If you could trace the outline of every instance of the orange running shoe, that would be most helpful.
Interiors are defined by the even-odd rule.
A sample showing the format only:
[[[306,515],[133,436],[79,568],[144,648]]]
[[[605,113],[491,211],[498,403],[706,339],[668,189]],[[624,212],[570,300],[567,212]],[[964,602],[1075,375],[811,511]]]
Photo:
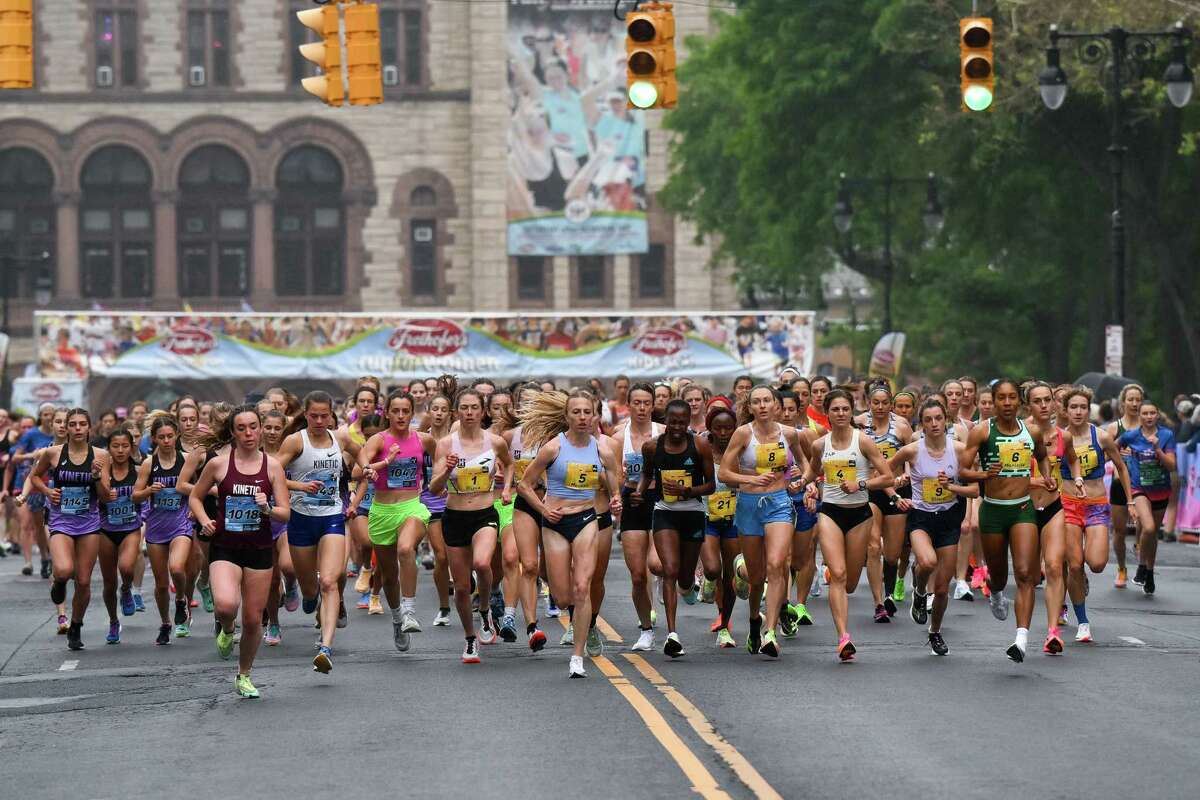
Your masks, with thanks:
[[[1114,588],[1122,589],[1126,588],[1128,575],[1127,572],[1127,568],[1123,567],[1118,567],[1117,574],[1114,583]]]

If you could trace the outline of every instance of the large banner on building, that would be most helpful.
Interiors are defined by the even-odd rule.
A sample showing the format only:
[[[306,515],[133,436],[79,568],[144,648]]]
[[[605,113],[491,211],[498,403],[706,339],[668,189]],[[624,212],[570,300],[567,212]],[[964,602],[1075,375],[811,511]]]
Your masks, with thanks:
[[[622,373],[636,379],[682,376],[723,382],[744,373],[771,380],[786,363],[810,372],[814,349],[814,313],[790,311],[736,315],[700,312],[660,315],[565,316],[554,314],[484,315],[449,317],[432,315],[160,314],[38,312],[34,318],[39,338],[39,367],[42,377],[162,378],[167,379],[313,378],[351,381],[369,373],[390,379],[432,376],[445,372],[508,381],[546,377],[570,379],[609,378]]]
[[[642,253],[648,250],[646,207],[646,139],[643,112],[626,108],[625,28],[614,16],[612,0],[509,0],[507,33],[510,118],[508,134],[507,237],[509,254],[537,256]]]

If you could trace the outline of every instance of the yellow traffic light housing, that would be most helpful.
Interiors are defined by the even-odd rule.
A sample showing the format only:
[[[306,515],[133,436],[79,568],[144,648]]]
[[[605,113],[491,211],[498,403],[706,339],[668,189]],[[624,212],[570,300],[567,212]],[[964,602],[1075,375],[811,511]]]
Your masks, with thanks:
[[[0,0],[0,89],[27,89],[33,87],[33,33],[32,0]]]
[[[302,79],[303,88],[330,106],[342,106],[344,97],[341,67],[341,48],[338,7],[334,4],[297,12],[296,16],[303,25],[316,32],[322,41],[307,43],[300,46],[299,51],[304,58],[316,64],[323,71],[322,75]]]
[[[672,5],[668,3],[649,3],[626,15],[627,87],[628,107],[644,109],[659,108],[673,108],[677,105],[676,58],[674,42],[675,26]]]
[[[986,17],[969,17],[960,20],[960,63],[961,99],[963,111],[991,111],[993,107],[994,89],[993,20]]]
[[[382,102],[383,89],[378,6],[360,3],[345,7],[344,20],[346,36],[346,55],[349,95],[350,105],[370,105]]]

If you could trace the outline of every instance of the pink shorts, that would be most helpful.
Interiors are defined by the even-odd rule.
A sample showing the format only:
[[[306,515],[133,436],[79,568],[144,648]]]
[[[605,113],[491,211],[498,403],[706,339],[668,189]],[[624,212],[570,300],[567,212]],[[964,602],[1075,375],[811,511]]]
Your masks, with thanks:
[[[1111,520],[1111,506],[1107,497],[1075,498],[1064,494],[1061,499],[1065,514],[1065,523],[1082,529],[1094,526],[1100,526],[1109,527]]]

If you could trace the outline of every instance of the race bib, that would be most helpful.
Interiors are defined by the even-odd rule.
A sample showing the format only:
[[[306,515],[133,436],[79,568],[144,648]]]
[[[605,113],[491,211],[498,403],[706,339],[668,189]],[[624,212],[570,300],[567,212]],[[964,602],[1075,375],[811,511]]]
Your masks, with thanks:
[[[691,471],[683,470],[662,470],[661,475],[665,486],[666,482],[680,483],[689,488],[693,485]],[[667,494],[664,488],[663,498],[664,502],[669,503],[677,502],[683,498],[680,496]]]
[[[627,480],[631,482],[640,480],[643,469],[643,456],[640,454],[627,454],[625,458],[625,468]]]
[[[566,488],[583,490],[587,489],[594,490],[599,488],[599,467],[595,464],[568,462],[565,482]]]
[[[359,504],[359,511],[366,511],[370,509],[373,503],[375,491],[375,486],[373,482],[367,484],[366,492]]]
[[[1139,478],[1139,485],[1144,486],[1168,485],[1169,481],[1163,468],[1153,451],[1137,451]]]
[[[1097,468],[1098,464],[1098,453],[1091,445],[1083,447],[1075,447],[1075,453],[1079,463],[1082,475],[1086,476]]]
[[[941,485],[938,479],[934,478],[926,478],[922,480],[922,498],[926,503],[933,504],[941,504],[949,502],[953,499],[953,493]]]
[[[1031,451],[1020,441],[1007,441],[998,443],[1001,468],[1001,473],[1007,476],[1031,473]]]
[[[418,487],[418,473],[419,467],[417,458],[399,458],[389,463],[387,469],[387,488],[392,489],[414,489]]]
[[[320,506],[334,506],[338,493],[338,478],[332,470],[321,470],[312,473],[301,479],[305,481],[319,481],[321,486],[308,502],[313,505]]]
[[[882,456],[885,460],[889,460],[896,454],[897,450],[896,446],[890,440],[886,440],[876,443]]]
[[[170,488],[164,488],[152,496],[152,507],[158,510],[165,511],[179,511],[182,507],[182,497],[177,490]]]
[[[121,527],[133,524],[138,518],[136,506],[131,496],[126,495],[106,504],[106,520],[109,525],[115,527]]]
[[[261,509],[257,504],[253,496],[231,495],[225,499],[224,529],[228,532],[248,532],[257,531],[261,524]]]
[[[732,491],[727,490],[714,492],[707,499],[709,520],[726,520],[734,517],[736,497]]]
[[[519,482],[523,480],[524,476],[532,462],[532,459],[522,458],[514,460],[515,472],[515,482]]]
[[[787,461],[785,448],[782,442],[762,444],[756,445],[756,470],[759,475],[771,472],[779,472],[785,470]]]
[[[62,514],[69,515],[81,515],[89,511],[90,499],[90,486],[68,486],[62,488],[59,509]]]
[[[491,491],[490,468],[482,466],[457,467],[455,485],[458,493],[466,493]]]
[[[845,481],[856,483],[858,479],[856,466],[848,459],[825,459],[823,465],[826,484],[839,484]]]

